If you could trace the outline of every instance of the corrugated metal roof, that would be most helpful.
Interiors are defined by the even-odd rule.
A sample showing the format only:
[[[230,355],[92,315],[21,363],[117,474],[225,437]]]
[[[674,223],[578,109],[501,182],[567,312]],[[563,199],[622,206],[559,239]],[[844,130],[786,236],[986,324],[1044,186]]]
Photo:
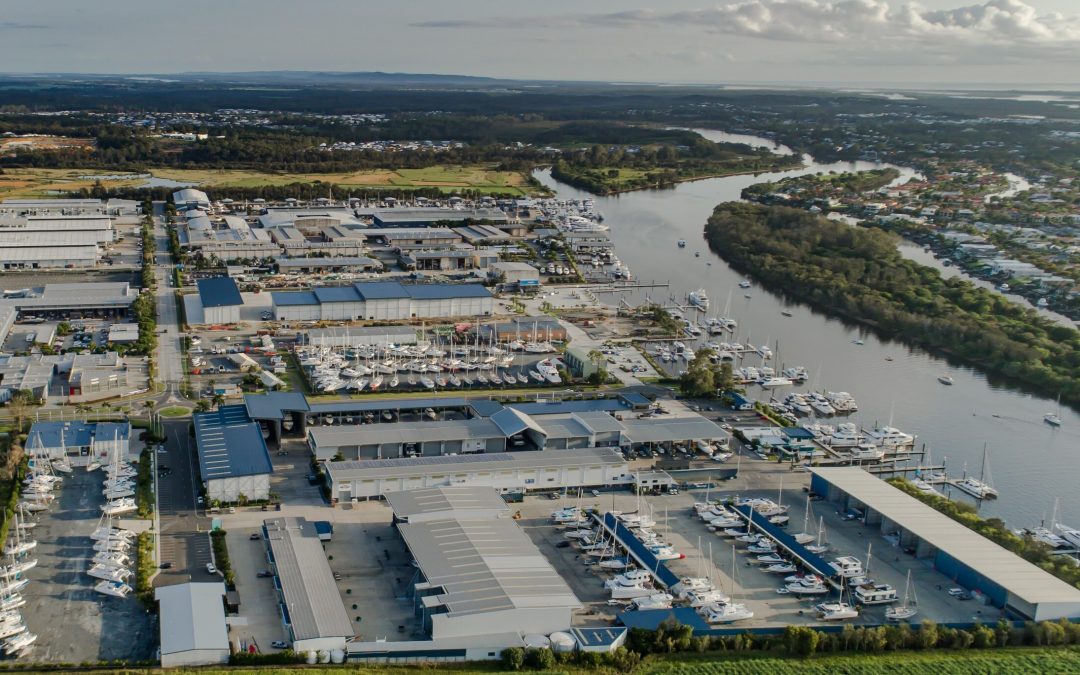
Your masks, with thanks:
[[[447,518],[459,517],[463,514],[454,512],[482,510],[509,513],[510,509],[506,502],[490,487],[468,486],[440,486],[436,487],[386,493],[384,496],[396,516],[407,520],[414,515],[443,513]]]
[[[510,408],[505,408],[493,414],[490,418],[503,432],[507,438],[524,432],[528,430],[532,430],[542,435],[546,435],[545,430],[527,415],[517,410]]]
[[[243,305],[243,301],[234,279],[226,276],[201,279],[196,281],[200,298],[204,308]]]
[[[460,284],[412,284],[404,286],[409,296],[419,300],[432,299],[473,298],[484,298],[491,297],[491,292],[485,287],[478,283],[464,283]]]
[[[1033,605],[1044,602],[1059,603],[1080,603],[1080,590],[1057,578],[904,492],[858,468],[836,467],[816,467],[812,472],[870,508],[882,514],[897,526],[912,533],[938,550],[942,551],[1017,597]]]
[[[366,425],[311,427],[308,432],[309,436],[318,448],[335,448],[343,446],[413,443],[475,439],[506,438],[501,429],[489,419],[476,418],[465,420],[446,420],[426,422],[384,423]]]
[[[445,589],[437,597],[452,617],[504,610],[535,608],[540,609],[563,608],[578,609],[582,606],[565,582],[512,519],[463,520],[447,519],[399,524],[399,529],[427,582]]]
[[[409,295],[401,283],[394,281],[384,281],[380,282],[359,282],[353,285],[363,300],[408,298]]]
[[[244,405],[221,406],[218,410],[193,415],[202,480],[209,480],[272,473],[273,469],[267,448],[259,424],[251,420]]]
[[[307,399],[303,394],[295,392],[271,392],[266,394],[256,395],[245,395],[244,400],[249,416],[254,419],[264,420],[277,420],[284,419],[286,411],[305,412],[309,410]]]
[[[358,302],[362,300],[356,289],[350,286],[337,287],[320,287],[313,289],[313,292],[320,303],[341,302]]]
[[[626,460],[616,451],[609,448],[593,448],[589,449],[531,451],[449,456],[441,456],[336,462],[328,462],[325,467],[332,481],[344,481],[368,479],[401,478],[429,475],[433,473],[453,471],[489,470],[493,471],[553,468],[567,468],[604,465],[613,466],[626,465]]]
[[[155,588],[155,599],[160,603],[160,643],[162,655],[198,650],[229,650],[229,642],[225,619],[225,612],[222,599],[225,594],[225,585],[220,582],[204,582],[200,583],[187,583]]]
[[[127,423],[99,423],[47,421],[34,423],[28,435],[26,443],[27,451],[31,453],[39,448],[81,447],[88,446],[96,439],[110,442],[114,440],[128,440],[131,426]]]
[[[318,305],[320,304],[318,299],[314,293],[310,291],[294,291],[290,292],[271,292],[273,306],[295,306]]]
[[[354,630],[347,614],[323,548],[313,523],[303,518],[290,517],[264,520],[266,538],[270,546],[286,609],[295,640],[335,637],[353,638]]]
[[[705,418],[696,415],[691,417],[681,417],[658,419],[627,419],[623,421],[624,435],[629,441],[635,443],[684,440],[721,439],[727,437],[727,433],[714,423]]]

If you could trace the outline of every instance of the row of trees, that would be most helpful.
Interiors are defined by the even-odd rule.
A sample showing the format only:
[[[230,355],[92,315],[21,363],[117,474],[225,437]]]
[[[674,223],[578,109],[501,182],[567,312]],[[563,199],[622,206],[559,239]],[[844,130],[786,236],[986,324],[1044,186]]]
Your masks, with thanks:
[[[963,360],[988,372],[1002,375],[1075,404],[1080,403],[1080,332],[1051,322],[1032,311],[960,278],[944,279],[936,270],[902,258],[896,247],[897,238],[880,230],[856,228],[795,209],[726,202],[717,206],[704,231],[711,248],[736,268],[752,273],[764,284],[841,316],[863,323],[903,341]]]

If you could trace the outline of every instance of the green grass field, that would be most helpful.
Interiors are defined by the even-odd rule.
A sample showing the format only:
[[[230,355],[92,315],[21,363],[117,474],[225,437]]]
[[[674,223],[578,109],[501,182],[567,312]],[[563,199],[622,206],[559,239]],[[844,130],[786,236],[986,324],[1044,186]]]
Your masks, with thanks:
[[[375,188],[437,188],[447,193],[466,188],[482,192],[522,195],[530,192],[526,178],[521,172],[499,171],[490,166],[435,166],[422,169],[368,170],[343,173],[270,173],[237,169],[210,170],[152,169],[149,173],[158,178],[193,183],[205,188],[280,186],[295,183],[328,182],[343,186]],[[26,197],[47,197],[58,191],[74,191],[94,186],[94,182],[84,176],[100,174],[133,176],[116,180],[101,181],[107,187],[136,187],[146,180],[130,174],[90,169],[7,169],[0,177],[0,198]]]

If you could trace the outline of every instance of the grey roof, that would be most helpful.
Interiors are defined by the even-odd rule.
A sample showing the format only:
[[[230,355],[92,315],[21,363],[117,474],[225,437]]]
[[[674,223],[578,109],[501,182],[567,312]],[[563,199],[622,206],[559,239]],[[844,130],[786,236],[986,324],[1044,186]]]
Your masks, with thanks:
[[[306,268],[352,266],[365,267],[381,267],[382,263],[370,257],[349,256],[347,257],[309,258],[277,258],[275,261],[279,268]]]
[[[198,650],[229,650],[229,642],[225,619],[225,612],[222,598],[225,594],[225,585],[220,582],[203,582],[199,583],[187,583],[155,588],[155,598],[160,604],[160,643],[162,655]]]
[[[1034,605],[1042,602],[1055,603],[1080,603],[1080,590],[1025,560],[904,492],[859,468],[837,467],[815,467],[810,471],[887,518],[898,527],[908,531],[1014,595]]]
[[[315,427],[308,429],[309,437],[317,447],[330,448],[345,446],[364,446],[369,445],[415,443],[486,438],[506,438],[501,429],[489,419],[476,418],[464,420],[443,420],[439,421]]]
[[[350,286],[338,286],[334,287],[318,287],[313,289],[313,292],[320,303],[341,302],[360,302],[362,298],[354,287]]]
[[[421,398],[348,400],[311,403],[309,408],[313,414],[330,413],[340,413],[391,410],[415,410],[430,407],[434,409],[459,408],[468,405],[469,401],[463,398],[455,397],[446,398]]]
[[[566,583],[512,519],[463,520],[447,519],[416,523],[404,523],[397,526],[426,580],[434,586],[441,586],[445,592],[436,596],[451,617],[514,609],[551,609],[556,608],[579,609],[581,605]]]
[[[614,411],[627,411],[631,406],[621,397],[582,400],[562,401],[541,401],[522,403],[512,403],[507,405],[532,416],[540,415],[579,412]]]
[[[243,305],[243,301],[234,279],[226,276],[200,279],[196,281],[198,290],[203,307],[212,307],[235,306]]]
[[[443,513],[447,518],[455,517],[454,512],[475,510],[486,511],[495,511],[508,513],[510,509],[506,502],[489,487],[467,486],[441,486],[436,487],[386,493],[384,496],[396,516],[407,520],[412,516],[424,514],[434,514]]]
[[[718,439],[727,437],[727,433],[716,424],[703,417],[695,415],[688,417],[635,419],[626,419],[622,422],[624,429],[623,433],[625,438],[632,443],[657,442],[684,440]]]
[[[354,287],[364,300],[406,298],[410,296],[401,283],[394,281],[380,281],[378,282],[355,283]]]
[[[309,409],[307,399],[303,394],[295,392],[272,392],[264,394],[244,396],[244,404],[247,408],[249,416],[254,419],[284,419],[286,411],[301,411],[305,412]]]
[[[625,458],[612,448],[591,448],[588,449],[529,451],[482,454],[336,462],[329,462],[324,466],[333,481],[346,480],[398,478],[428,475],[439,472],[455,471],[460,472],[476,469],[491,470],[527,470],[547,468],[606,465],[613,466],[625,465]]]
[[[489,417],[503,432],[508,437],[514,436],[528,430],[532,430],[546,436],[545,430],[534,421],[527,415],[511,408],[504,408]]]
[[[206,481],[216,479],[272,473],[273,469],[263,435],[259,424],[251,420],[244,405],[220,406],[216,411],[195,414],[193,418],[202,479]]]
[[[406,291],[413,299],[439,299],[462,298],[482,298],[491,297],[490,290],[478,283],[462,283],[460,284],[413,284],[405,286]]]
[[[303,518],[288,517],[264,520],[265,535],[270,547],[274,565],[284,599],[284,606],[295,640],[334,637],[353,637],[354,630],[345,609],[332,572],[313,523]]]

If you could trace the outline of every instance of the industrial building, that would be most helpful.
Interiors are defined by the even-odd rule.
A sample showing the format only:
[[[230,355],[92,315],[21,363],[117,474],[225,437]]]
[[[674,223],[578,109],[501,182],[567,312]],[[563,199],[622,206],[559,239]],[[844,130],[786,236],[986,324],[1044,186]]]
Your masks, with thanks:
[[[494,300],[489,290],[478,284],[403,284],[396,281],[359,282],[349,286],[319,287],[308,291],[272,292],[273,314],[276,320],[401,320],[431,318],[443,318],[490,315],[494,308]]]
[[[340,257],[306,257],[288,258],[280,257],[275,259],[275,263],[281,273],[303,273],[307,274],[319,272],[359,272],[374,272],[383,271],[384,267],[382,262],[372,258],[363,256],[342,256]]]
[[[341,502],[379,498],[396,491],[408,491],[441,486],[470,487],[485,486],[501,493],[520,493],[564,488],[625,486],[634,482],[634,476],[622,455],[612,449],[596,448],[587,450],[557,450],[379,460],[327,462],[324,468],[332,499]]]
[[[398,262],[401,267],[408,270],[455,272],[470,270],[484,270],[499,261],[499,252],[489,249],[474,249],[443,248],[429,250],[425,249],[402,251],[398,257]]]
[[[451,229],[439,227],[423,228],[389,227],[385,228],[371,228],[354,231],[364,235],[369,242],[381,242],[387,246],[398,250],[444,248],[448,248],[463,242],[462,237]]]
[[[913,551],[916,557],[932,562],[934,568],[960,586],[980,593],[992,603],[1014,617],[1034,621],[1080,618],[1080,590],[982,536],[910,495],[859,468],[841,467],[812,467],[811,490],[845,510],[852,509],[863,513],[862,522],[879,529],[882,534],[898,536],[902,548]]]
[[[82,283],[57,283],[15,291],[5,291],[0,304],[0,311],[10,307],[17,311],[20,317],[65,318],[87,318],[91,317],[110,318],[125,317],[139,293],[126,282],[86,282]]]
[[[185,211],[195,209],[207,210],[210,206],[210,201],[205,192],[196,189],[186,188],[174,192],[172,196],[173,202],[178,211]]]
[[[419,523],[446,518],[448,513],[459,519],[492,518],[500,518],[509,516],[508,504],[494,490],[478,489],[474,486],[441,486],[420,489],[415,488],[404,491],[389,491],[386,496],[386,501],[392,509],[395,523]]]
[[[202,321],[197,321],[196,317],[188,316],[188,323],[217,325],[224,324],[234,324],[240,322],[240,308],[244,303],[235,281],[227,276],[197,279],[198,296],[198,304],[201,309]],[[185,298],[185,310],[188,304],[187,298]]]
[[[131,427],[129,423],[65,421],[39,421],[32,425],[25,444],[26,453],[31,458],[49,460],[64,460],[73,466],[87,466],[90,462],[115,457],[128,458]]]
[[[50,215],[68,216],[79,215],[135,216],[141,212],[141,203],[134,200],[112,199],[106,201],[95,199],[2,199],[0,203],[0,217]]]
[[[499,262],[492,264],[489,268],[489,274],[492,278],[500,283],[525,287],[537,287],[540,283],[539,272],[536,267],[524,262]]]
[[[245,405],[220,406],[216,411],[193,414],[193,418],[201,478],[208,502],[235,503],[245,499],[249,501],[269,500],[270,478],[273,468],[260,426],[249,417]]]
[[[63,397],[69,404],[134,393],[135,389],[145,386],[145,380],[134,381],[137,376],[114,351],[97,354],[69,354],[53,355],[33,354],[25,356],[0,355],[0,396],[10,397],[12,391],[29,390],[35,398],[44,399],[50,395]]]
[[[460,490],[442,504],[420,509],[424,516],[418,521],[399,516],[395,510],[396,527],[413,557],[417,569],[411,587],[415,610],[425,630],[436,643],[447,638],[480,637],[512,632],[548,634],[570,628],[573,612],[581,608],[581,604],[562,578],[510,516],[508,507],[501,510],[466,508],[458,512],[456,504],[481,502],[480,494],[491,491],[487,488],[469,488],[477,493],[473,499],[465,499]],[[416,501],[401,493],[391,493],[386,496],[391,506],[402,500],[411,514]]]
[[[346,641],[354,638],[354,629],[342,601],[315,524],[303,518],[285,517],[264,520],[262,529],[268,560],[275,579],[280,613],[294,651],[301,653],[312,651],[346,650]]]
[[[187,583],[155,588],[155,598],[159,604],[160,658],[162,668],[228,664],[230,647],[224,607],[225,586],[222,582]]]
[[[664,446],[679,442],[723,440],[728,435],[716,424],[698,415],[663,418],[626,418],[603,409],[574,409],[571,405],[562,411],[558,405],[550,405],[532,414],[522,409],[530,404],[488,405],[471,402],[466,419],[401,422],[384,422],[362,425],[346,420],[344,425],[312,426],[307,429],[308,446],[316,459],[323,461],[339,456],[349,460],[390,459],[409,457],[436,457],[444,455],[539,450],[583,450],[593,448],[628,448]]]
[[[450,210],[438,208],[394,208],[375,210],[371,215],[374,225],[381,228],[396,227],[400,228],[405,227],[422,228],[429,227],[437,223],[442,223],[458,225],[467,221],[486,222],[497,224],[507,222],[507,215],[499,209],[491,208],[469,209],[458,209]]]

